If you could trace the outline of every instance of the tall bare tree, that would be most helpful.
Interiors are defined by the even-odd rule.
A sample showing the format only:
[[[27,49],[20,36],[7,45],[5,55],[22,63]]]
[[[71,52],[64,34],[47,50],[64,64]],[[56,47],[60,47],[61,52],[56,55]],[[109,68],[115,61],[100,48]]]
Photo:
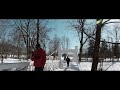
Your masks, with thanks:
[[[93,57],[93,61],[91,71],[97,71],[97,69],[99,58],[99,53],[100,43],[101,39],[100,41],[101,35],[101,31],[104,26],[111,23],[120,23],[119,21],[111,21],[111,19],[104,20],[102,19],[96,19],[96,32],[95,43],[94,48],[95,46]]]
[[[94,48],[93,59],[92,67],[91,71],[97,71],[97,67],[98,63],[99,55],[100,41],[101,33],[102,23],[103,19],[97,19],[96,22],[97,22],[96,31],[96,35]]]
[[[27,53],[27,59],[30,58],[31,50],[33,49],[34,51],[36,43],[39,42],[43,48],[45,46],[46,42],[48,39],[48,35],[47,35],[49,31],[50,33],[51,29],[46,27],[48,22],[47,20],[42,20],[36,19],[38,20],[34,19],[19,19],[17,20],[13,20],[15,25],[14,26],[18,28],[18,30],[22,33],[22,37],[24,41],[24,43],[26,46],[27,51],[26,49]]]
[[[29,34],[30,30],[30,24],[31,20],[29,19],[21,19],[17,20],[14,20],[15,25],[16,29],[17,27],[18,29],[22,34],[22,37],[26,46],[27,51],[26,49],[27,53],[27,59],[29,59],[29,49],[30,51],[29,47],[30,45],[29,44],[30,40],[29,42],[30,34],[29,36],[30,32]]]

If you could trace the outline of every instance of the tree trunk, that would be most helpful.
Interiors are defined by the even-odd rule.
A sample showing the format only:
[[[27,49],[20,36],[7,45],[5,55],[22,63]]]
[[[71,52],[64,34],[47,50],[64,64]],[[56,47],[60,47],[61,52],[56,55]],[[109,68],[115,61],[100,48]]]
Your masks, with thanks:
[[[19,46],[18,49],[18,60],[20,57]]]
[[[29,44],[30,32],[29,34],[30,30],[29,32],[30,19],[29,20],[27,23],[26,28],[27,26],[26,32],[27,30],[27,43],[26,41],[27,45],[26,43],[27,49],[27,61],[30,57],[29,54],[30,56],[29,51],[30,47],[29,49]]]
[[[26,41],[27,45],[26,43],[27,53],[27,59],[28,61],[29,57],[28,54],[29,56],[28,51],[28,47],[29,49],[28,44],[28,28],[27,30],[27,43]]]
[[[100,42],[101,32],[102,22],[98,24],[97,23],[96,32],[95,44],[94,48],[95,46],[93,56],[93,61],[91,71],[97,71],[98,62],[99,58],[99,54]]]
[[[83,29],[84,24],[82,27],[81,36],[80,45],[79,58],[79,62],[81,62],[82,51],[83,47],[83,37],[84,31],[83,33],[84,27]]]
[[[79,53],[79,62],[81,62],[82,52],[83,45],[81,45]]]
[[[30,60],[31,56],[30,58],[31,55],[31,51],[30,44],[30,30],[28,30],[28,36],[29,34],[28,41],[28,57]]]
[[[39,19],[37,19],[37,45],[39,42]]]

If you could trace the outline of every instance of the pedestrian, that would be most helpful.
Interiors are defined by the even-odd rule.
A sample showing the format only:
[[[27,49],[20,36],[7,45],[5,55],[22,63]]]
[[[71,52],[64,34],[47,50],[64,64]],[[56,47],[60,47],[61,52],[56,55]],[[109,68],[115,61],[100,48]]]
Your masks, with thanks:
[[[68,55],[66,59],[67,65],[68,68],[69,66],[70,59]]]
[[[1,62],[3,65],[3,54],[1,57]]]
[[[43,71],[44,70],[44,66],[46,62],[46,54],[45,50],[41,48],[40,44],[38,44],[40,43],[36,44],[36,50],[32,52],[32,61],[34,61],[35,71]]]

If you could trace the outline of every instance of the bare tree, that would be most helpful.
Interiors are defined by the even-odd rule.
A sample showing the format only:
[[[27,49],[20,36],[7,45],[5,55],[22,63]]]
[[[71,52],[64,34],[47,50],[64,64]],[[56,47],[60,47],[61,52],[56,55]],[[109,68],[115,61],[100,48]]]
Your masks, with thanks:
[[[7,29],[6,31],[7,25],[6,23],[8,22],[4,19],[0,19],[0,45],[1,43],[0,48],[0,53],[2,58],[4,53],[4,47],[5,49],[4,43],[6,39],[6,33]]]
[[[52,29],[47,27],[48,23],[48,20],[46,19],[10,19],[6,20],[8,19],[4,19],[2,20],[1,18],[0,23],[0,52],[4,53],[8,53],[8,51],[11,55],[15,56],[13,55],[17,54],[19,59],[21,53],[23,52],[25,54],[23,51],[25,51],[27,55],[27,59],[31,57],[30,56],[31,51],[35,49],[35,44],[36,46],[37,41],[39,41],[42,47],[45,48],[46,48],[46,44],[48,43],[49,38],[48,34]],[[7,42],[9,41],[7,41],[9,38],[10,43],[9,44]],[[9,46],[11,46],[7,48],[8,44]],[[9,37],[8,38],[8,33],[9,33]],[[40,30],[39,31],[39,32],[36,31]]]
[[[120,37],[119,33],[120,35],[120,25],[119,27],[120,24],[116,24],[112,27],[115,27],[113,29],[113,33],[115,33],[115,35],[113,35],[115,39],[116,44],[113,45],[113,52],[115,57],[119,60],[120,49],[119,44],[116,43],[119,43]]]
[[[97,19],[96,21],[98,22],[96,28],[96,35],[94,48],[93,59],[93,61],[91,71],[97,71],[97,67],[98,63],[99,55],[100,41],[101,33],[102,23],[103,19]]]
[[[11,41],[10,39],[12,45],[16,46],[18,59],[20,58],[20,56],[22,53],[23,48],[26,48],[24,46],[24,42],[21,31],[20,32],[19,28],[16,27],[13,31],[13,32],[10,33],[11,37]]]
[[[97,71],[98,62],[99,58],[99,53],[100,43],[101,39],[100,41],[101,35],[101,31],[104,26],[111,23],[120,23],[119,21],[111,21],[111,19],[104,20],[102,19],[96,19],[96,32],[95,43],[94,48],[95,46],[93,57],[93,61],[91,71]]]
[[[98,62],[99,56],[99,52],[100,42],[104,42],[105,41],[100,40],[101,38],[101,30],[105,25],[113,23],[120,23],[120,21],[113,21],[110,19],[104,19],[106,20],[101,19],[97,19],[96,32],[96,37],[95,38],[91,35],[87,34],[84,30],[84,34],[86,34],[89,38],[93,38],[95,41],[95,45],[94,46],[95,50],[94,48],[93,61],[91,71],[96,71],[97,69]],[[111,42],[106,42],[107,43],[113,43]]]
[[[120,25],[119,27],[120,24],[116,24],[112,27],[114,27],[113,30],[115,32],[112,32],[116,34],[112,36],[116,37],[115,38],[117,43],[118,41],[119,43],[120,35]],[[119,35],[119,36],[118,37],[118,35]]]
[[[37,43],[39,42],[40,43],[42,47],[44,47],[48,38],[48,37],[47,33],[51,31],[51,29],[48,29],[46,26],[48,22],[47,20],[42,20],[36,19],[38,20],[32,19],[20,19],[16,20],[12,20],[14,21],[14,26],[18,28],[18,29],[21,33],[21,35],[24,41],[24,43],[26,46],[27,51],[26,49],[27,53],[27,59],[30,58],[31,51],[35,49],[36,42]]]
[[[26,46],[27,52],[27,60],[29,57],[29,41],[30,43],[29,38],[30,24],[31,20],[29,19],[24,20],[26,19],[20,19],[18,20],[14,20],[15,26],[17,29],[18,30],[22,33],[21,35],[23,39]]]
[[[83,47],[86,42],[90,37],[84,37],[85,34],[84,34],[86,30],[89,32],[90,32],[91,29],[88,27],[86,29],[86,26],[90,26],[88,25],[90,24],[86,25],[86,19],[77,19],[79,20],[75,20],[75,22],[73,21],[69,22],[70,24],[74,29],[75,30],[76,30],[78,38],[79,38],[80,47],[79,52],[79,61],[80,63],[81,59]],[[87,33],[87,34],[94,35],[93,32],[91,33]]]

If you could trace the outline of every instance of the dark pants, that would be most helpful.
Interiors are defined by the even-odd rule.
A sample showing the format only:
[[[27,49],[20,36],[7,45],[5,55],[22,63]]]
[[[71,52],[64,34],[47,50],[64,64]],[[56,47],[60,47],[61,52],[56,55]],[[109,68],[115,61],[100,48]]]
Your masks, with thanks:
[[[41,67],[35,67],[35,71],[43,71],[43,68]]]
[[[67,63],[67,67],[69,67],[69,60]]]

